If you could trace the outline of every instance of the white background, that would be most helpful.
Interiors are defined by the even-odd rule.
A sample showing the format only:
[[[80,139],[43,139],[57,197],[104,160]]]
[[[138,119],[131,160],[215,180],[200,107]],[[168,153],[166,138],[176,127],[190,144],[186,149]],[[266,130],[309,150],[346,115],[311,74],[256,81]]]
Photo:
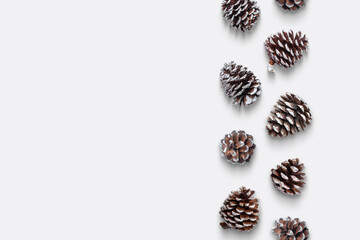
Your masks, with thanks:
[[[358,188],[359,178],[358,140],[359,130],[358,106],[359,30],[355,24],[359,22],[359,1],[308,1],[307,6],[297,13],[284,12],[273,0],[258,0],[263,14],[254,29],[249,33],[234,32],[222,18],[219,0],[147,1],[83,0],[0,1],[0,240],[47,239],[241,239],[246,240],[277,239],[271,232],[273,221],[280,217],[292,216],[307,221],[312,239],[352,239],[357,237],[359,206]],[[281,94],[288,91],[297,94],[307,102],[313,113],[313,122],[305,132],[282,140],[270,138],[265,129],[267,116]],[[260,200],[261,212],[259,224],[252,232],[244,233],[221,229],[218,211],[229,192],[243,185],[253,189]],[[267,36],[283,29],[301,30],[308,36],[310,47],[302,61],[288,72],[276,67],[277,73],[271,76],[266,69],[268,60],[262,45]],[[246,109],[234,108],[224,94],[219,82],[219,72],[224,63],[232,60],[246,66],[255,73],[262,82],[263,92],[258,102]],[[269,177],[270,169],[286,159],[298,157],[306,164],[307,183],[301,196],[293,198],[285,196],[274,189]],[[224,134],[242,129],[254,136],[257,147],[251,163],[243,166],[234,166],[220,159],[219,143]]]

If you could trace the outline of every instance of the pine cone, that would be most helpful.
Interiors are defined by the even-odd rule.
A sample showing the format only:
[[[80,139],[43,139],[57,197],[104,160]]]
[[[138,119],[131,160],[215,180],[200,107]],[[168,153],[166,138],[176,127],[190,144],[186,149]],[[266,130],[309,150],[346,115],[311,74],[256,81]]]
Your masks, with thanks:
[[[261,93],[261,83],[252,72],[247,70],[247,68],[236,64],[233,61],[229,63],[225,63],[221,71],[220,76],[220,80],[225,91],[227,95],[232,101],[233,104],[241,106],[242,105],[249,105],[255,102]]]
[[[308,41],[306,35],[304,35],[299,31],[295,35],[291,29],[289,32],[282,31],[282,33],[278,33],[267,38],[265,42],[265,48],[270,59],[268,69],[270,72],[274,72],[273,67],[275,63],[285,68],[289,68],[293,66],[296,62],[302,58],[302,51],[306,51],[308,46]]]
[[[234,131],[230,134],[227,134],[221,142],[222,152],[222,156],[229,162],[233,164],[239,163],[242,164],[246,162],[249,162],[256,146],[254,143],[253,138],[251,135],[245,133],[245,131]]]
[[[290,93],[285,93],[287,94],[282,96],[274,107],[275,108],[271,113],[268,119],[267,129],[269,134],[274,137],[284,137],[295,133],[305,129],[312,119],[311,115],[310,110],[305,102],[295,95]]]
[[[295,11],[304,6],[305,6],[305,1],[303,0],[276,0],[281,7],[285,10]]]
[[[275,221],[275,223],[276,227],[272,230],[277,235],[280,240],[304,240],[308,239],[309,235],[309,231],[304,220],[302,223],[297,217],[293,220],[289,217],[285,220],[281,218],[280,217],[279,221]]]
[[[260,10],[255,1],[247,0],[223,0],[222,5],[222,9],[224,18],[229,21],[231,26],[244,32],[251,29],[259,17],[260,15]]]
[[[301,173],[304,168],[304,164],[300,164],[299,159],[290,159],[281,163],[281,165],[278,165],[276,169],[271,169],[271,178],[273,182],[275,187],[280,191],[286,194],[292,195],[301,194],[300,190],[304,185],[304,179],[305,173]]]
[[[224,221],[219,224],[225,229],[232,228],[241,231],[250,231],[256,225],[258,220],[259,208],[258,199],[252,196],[255,192],[251,190],[244,187],[242,187],[237,191],[233,191],[229,196],[224,202],[219,212]]]

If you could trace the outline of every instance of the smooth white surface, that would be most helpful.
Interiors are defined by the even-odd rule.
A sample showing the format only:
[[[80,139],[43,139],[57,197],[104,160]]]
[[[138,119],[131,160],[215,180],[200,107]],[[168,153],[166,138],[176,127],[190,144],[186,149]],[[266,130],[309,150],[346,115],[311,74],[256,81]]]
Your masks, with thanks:
[[[146,1],[84,0],[0,1],[0,240],[91,239],[241,239],[246,240],[277,239],[271,231],[275,219],[289,215],[307,221],[312,239],[356,239],[359,208],[358,182],[359,170],[358,148],[359,54],[359,2],[320,1],[310,0],[305,8],[296,13],[285,12],[272,0],[258,0],[262,13],[260,20],[254,29],[247,33],[235,32],[221,19],[220,0]],[[297,94],[307,102],[313,113],[313,122],[305,132],[287,139],[275,140],[268,136],[265,128],[267,116],[280,95],[288,91]],[[220,229],[218,210],[229,192],[243,185],[254,189],[261,205],[261,221],[250,234]],[[267,59],[263,46],[265,37],[281,29],[303,30],[308,36],[310,47],[302,62],[289,72],[276,67],[276,76],[267,73]],[[224,62],[232,60],[249,67],[262,82],[263,93],[258,102],[246,109],[233,108],[219,85],[219,72]],[[293,198],[282,195],[272,185],[269,177],[270,169],[282,161],[298,156],[306,165],[307,183],[301,196]],[[243,129],[254,136],[257,147],[252,163],[242,166],[234,166],[220,159],[219,143],[223,136],[235,129]]]

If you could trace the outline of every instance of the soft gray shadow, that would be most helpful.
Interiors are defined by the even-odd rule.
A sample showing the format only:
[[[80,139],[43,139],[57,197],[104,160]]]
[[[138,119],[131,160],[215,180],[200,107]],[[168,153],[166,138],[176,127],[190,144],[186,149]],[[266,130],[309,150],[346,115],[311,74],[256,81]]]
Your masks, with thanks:
[[[239,239],[243,239],[252,240],[259,239],[260,229],[259,231],[261,224],[261,220],[259,220],[257,224],[251,231],[247,232],[243,232],[232,229],[222,229],[222,228],[219,224],[219,223],[223,221],[221,217],[219,215],[219,219],[218,225],[219,231],[221,231],[221,234],[223,238]]]

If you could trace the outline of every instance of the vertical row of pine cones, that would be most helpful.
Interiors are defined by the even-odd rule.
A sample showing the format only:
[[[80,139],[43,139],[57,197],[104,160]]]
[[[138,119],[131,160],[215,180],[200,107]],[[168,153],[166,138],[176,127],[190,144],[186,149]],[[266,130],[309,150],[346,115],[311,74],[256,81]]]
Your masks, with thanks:
[[[279,100],[268,118],[267,130],[270,136],[277,137],[285,137],[304,130],[311,121],[312,117],[307,104],[299,97],[291,93],[285,93]],[[242,187],[238,190],[232,192],[224,202],[220,210],[220,215],[224,221],[219,224],[225,229],[231,228],[241,231],[250,231],[255,227],[259,218],[259,208],[258,199],[254,197],[255,191]],[[231,100],[233,104],[240,106],[246,106],[255,102],[261,94],[261,83],[252,72],[243,66],[231,62],[224,64],[220,74],[220,80],[226,94]],[[295,33],[291,30],[281,32],[268,37],[264,44],[269,58],[268,70],[273,73],[275,64],[285,68],[293,67],[303,56],[303,52],[307,51],[308,45],[307,37],[299,31]],[[231,27],[244,32],[252,29],[262,13],[254,0],[223,0],[222,5],[223,16],[229,22]],[[305,173],[303,173],[304,165],[297,158],[285,161],[272,170],[270,175],[276,189],[283,193],[290,195],[299,195],[305,183],[304,179]],[[256,147],[253,137],[244,131],[234,131],[225,136],[221,142],[222,156],[229,162],[233,164],[243,164],[250,161]],[[274,233],[282,240],[308,240],[309,232],[305,222],[288,217],[287,219],[280,218],[275,224]],[[285,10],[296,11],[305,5],[305,0],[275,0]]]

